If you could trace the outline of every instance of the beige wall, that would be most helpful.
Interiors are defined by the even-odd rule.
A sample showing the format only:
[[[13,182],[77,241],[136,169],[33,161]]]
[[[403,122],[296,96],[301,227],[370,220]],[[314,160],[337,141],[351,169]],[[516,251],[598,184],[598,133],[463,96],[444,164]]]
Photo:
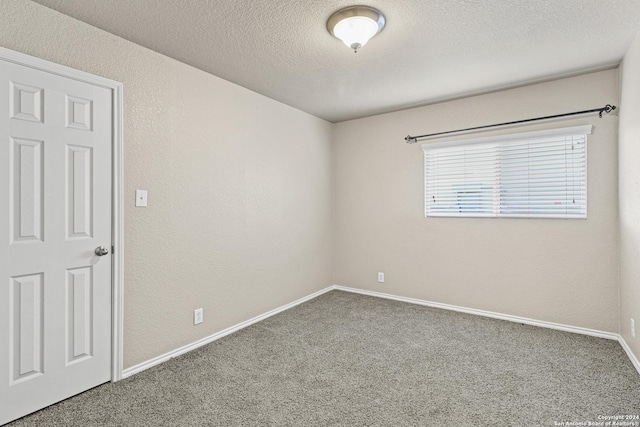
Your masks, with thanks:
[[[334,129],[335,233],[336,284],[449,304],[611,332],[618,332],[617,234],[617,117],[589,117],[519,128],[510,132],[593,123],[595,129],[588,142],[588,220],[539,219],[423,218],[423,157],[420,144],[406,145],[402,139],[406,136],[594,108],[609,103],[617,104],[618,95],[618,70],[601,72],[377,116],[340,123]],[[377,271],[386,272],[385,284],[377,283]]]
[[[4,0],[0,3],[0,45],[124,83],[125,137],[125,367],[129,367],[307,295],[332,284],[332,211],[331,124],[80,22],[28,1]],[[149,208],[134,208],[134,189],[149,189]],[[205,324],[192,326],[193,308],[204,307]]]
[[[621,68],[621,104],[619,126],[619,200],[620,222],[620,332],[636,356],[640,359],[640,313],[640,33],[635,39],[625,56]],[[637,334],[635,339],[630,332],[630,318],[635,318]]]
[[[628,335],[628,316],[640,317],[639,267],[633,265],[640,251],[640,228],[632,223],[640,208],[638,168],[640,129],[635,117],[640,113],[640,41],[636,40],[624,61],[620,159],[621,299],[618,292],[617,117],[575,119],[521,128],[517,131],[593,123],[595,127],[589,142],[589,203],[587,220],[423,218],[422,152],[419,145],[404,145],[404,136],[596,107],[618,101],[618,71],[612,70],[331,125],[326,122],[269,99],[26,0],[0,1],[0,45],[125,83],[125,245],[125,367],[129,367],[333,284],[342,285],[618,333],[621,300],[623,335],[638,355],[638,343]],[[149,208],[133,208],[134,189],[149,189]],[[192,327],[192,309],[205,308],[205,324]],[[376,271],[386,272],[386,284],[377,284]]]

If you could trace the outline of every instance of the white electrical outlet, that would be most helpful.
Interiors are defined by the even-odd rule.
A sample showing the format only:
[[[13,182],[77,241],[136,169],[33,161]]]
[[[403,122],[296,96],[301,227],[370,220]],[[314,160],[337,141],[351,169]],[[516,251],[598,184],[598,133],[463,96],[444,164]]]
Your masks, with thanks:
[[[631,326],[630,327],[632,337],[635,338],[635,322],[633,318],[631,318],[630,321]]]
[[[203,322],[203,309],[201,308],[194,310],[194,326]]]
[[[380,283],[384,283],[384,273],[382,272],[378,272],[378,282]]]

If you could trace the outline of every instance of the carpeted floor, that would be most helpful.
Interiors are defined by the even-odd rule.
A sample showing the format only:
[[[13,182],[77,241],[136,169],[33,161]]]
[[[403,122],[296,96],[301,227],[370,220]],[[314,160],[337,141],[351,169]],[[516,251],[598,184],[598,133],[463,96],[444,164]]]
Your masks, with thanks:
[[[117,383],[106,384],[14,422],[10,426],[197,426],[204,425],[227,426],[287,425],[294,426],[556,426],[563,422],[597,422],[599,416],[640,414],[640,378],[618,342],[337,291],[333,291],[185,355]]]

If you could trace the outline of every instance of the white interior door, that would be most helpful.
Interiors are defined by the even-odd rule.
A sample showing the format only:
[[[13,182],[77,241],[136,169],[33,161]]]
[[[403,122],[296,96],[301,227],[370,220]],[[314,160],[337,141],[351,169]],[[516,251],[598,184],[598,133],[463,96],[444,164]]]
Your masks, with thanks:
[[[96,256],[96,247],[103,246],[111,252],[112,90],[0,60],[0,425],[105,382],[111,379],[111,254]]]

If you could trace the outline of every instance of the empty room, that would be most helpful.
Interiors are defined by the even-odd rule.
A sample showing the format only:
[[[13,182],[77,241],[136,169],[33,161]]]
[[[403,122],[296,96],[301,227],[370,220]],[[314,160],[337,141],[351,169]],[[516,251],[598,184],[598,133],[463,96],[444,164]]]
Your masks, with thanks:
[[[1,0],[0,17],[0,426],[640,426],[640,276],[640,3],[636,0],[409,0],[348,2],[341,0]]]

